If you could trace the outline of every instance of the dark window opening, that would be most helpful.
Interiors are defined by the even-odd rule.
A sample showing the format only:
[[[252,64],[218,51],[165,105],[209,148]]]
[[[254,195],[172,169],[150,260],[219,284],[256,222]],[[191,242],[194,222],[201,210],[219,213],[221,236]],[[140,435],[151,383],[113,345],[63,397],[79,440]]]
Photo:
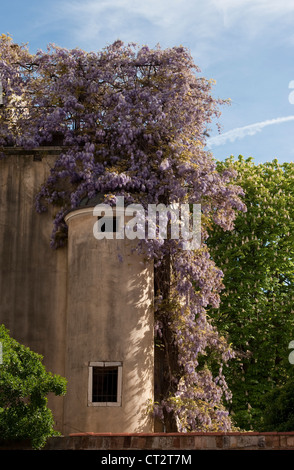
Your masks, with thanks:
[[[116,217],[111,217],[107,218],[103,217],[98,217],[98,230],[101,232],[117,232],[118,230],[118,221]]]
[[[93,367],[92,393],[92,402],[117,402],[118,400],[117,392],[118,388],[118,367],[113,366],[109,367],[97,367]]]

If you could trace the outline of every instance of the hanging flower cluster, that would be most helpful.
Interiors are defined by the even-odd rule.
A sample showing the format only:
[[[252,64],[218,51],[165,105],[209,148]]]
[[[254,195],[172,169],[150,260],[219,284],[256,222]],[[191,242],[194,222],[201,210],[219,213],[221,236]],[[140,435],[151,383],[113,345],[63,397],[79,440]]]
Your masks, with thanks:
[[[3,36],[0,42],[0,76],[2,81],[4,106],[0,110],[0,144],[3,148],[10,145],[29,148],[47,144],[57,136],[62,140],[62,152],[57,158],[49,176],[37,197],[37,210],[43,212],[49,205],[57,208],[52,237],[52,246],[57,247],[66,240],[67,231],[64,216],[68,210],[76,208],[84,198],[92,198],[98,194],[105,195],[105,202],[115,203],[117,195],[124,196],[126,204],[139,202],[146,210],[149,203],[177,203],[202,204],[202,246],[196,250],[184,251],[181,240],[144,240],[144,251],[157,268],[166,256],[170,257],[171,275],[168,299],[159,292],[156,323],[159,336],[168,327],[172,335],[172,344],[178,354],[178,371],[169,378],[174,383],[172,395],[164,396],[156,408],[159,413],[164,409],[173,411],[181,430],[216,429],[230,429],[230,421],[222,405],[223,396],[228,393],[221,364],[227,361],[231,353],[224,339],[219,336],[206,317],[206,306],[217,306],[222,285],[222,273],[214,264],[205,245],[208,225],[213,221],[226,230],[232,229],[236,211],[245,209],[240,197],[242,191],[232,183],[233,173],[226,169],[222,174],[217,171],[212,155],[205,150],[205,131],[208,124],[219,114],[218,107],[220,103],[211,96],[211,81],[202,78],[188,51],[182,47],[150,49],[146,46],[124,45],[120,40],[99,52],[85,52],[79,49],[69,50],[51,45],[46,52],[40,51],[31,56],[26,48],[13,44],[10,38]],[[202,358],[210,352],[219,357],[220,369],[216,374],[206,368]],[[168,300],[169,308],[161,307]]]

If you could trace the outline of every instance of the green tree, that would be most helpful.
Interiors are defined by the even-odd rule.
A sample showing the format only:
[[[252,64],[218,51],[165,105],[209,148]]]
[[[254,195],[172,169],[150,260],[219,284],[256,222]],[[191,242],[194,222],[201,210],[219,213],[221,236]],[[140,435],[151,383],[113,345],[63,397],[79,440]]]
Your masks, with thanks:
[[[2,325],[0,325],[0,340],[2,348],[2,358],[0,366],[0,438],[5,440],[12,439],[21,440],[28,439],[31,441],[33,448],[41,448],[46,442],[47,438],[58,434],[54,429],[54,419],[51,411],[47,406],[47,396],[51,391],[56,395],[64,395],[66,392],[66,380],[62,377],[47,372],[42,362],[42,357],[28,348],[18,343],[15,339],[11,338],[8,330]]]
[[[294,429],[294,380],[292,376],[285,385],[275,388],[272,392],[267,395],[267,403],[264,416],[264,430],[280,432],[292,432]]]
[[[293,369],[288,360],[288,344],[294,337],[294,294],[293,290],[294,274],[293,254],[294,248],[293,212],[294,208],[294,163],[279,164],[277,160],[257,165],[252,158],[245,159],[241,156],[236,160],[232,157],[223,162],[218,162],[218,168],[221,172],[232,166],[237,173],[236,181],[245,191],[244,201],[248,212],[237,215],[234,231],[226,232],[215,226],[211,227],[208,244],[211,256],[224,273],[224,287],[219,308],[211,311],[214,324],[229,340],[235,352],[235,357],[230,363],[225,374],[230,389],[233,395],[231,409],[237,425],[244,429],[264,430],[264,409],[267,399],[267,393],[284,384],[293,376]]]

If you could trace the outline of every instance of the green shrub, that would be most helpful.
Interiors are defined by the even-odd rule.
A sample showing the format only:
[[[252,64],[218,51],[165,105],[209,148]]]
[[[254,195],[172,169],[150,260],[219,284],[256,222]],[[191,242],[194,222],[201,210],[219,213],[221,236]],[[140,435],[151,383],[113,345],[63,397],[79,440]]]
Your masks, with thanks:
[[[47,406],[47,395],[52,392],[56,395],[64,395],[66,392],[66,380],[58,375],[54,375],[47,371],[42,363],[43,357],[28,348],[20,344],[14,339],[10,337],[9,332],[3,325],[0,325],[0,340],[2,348],[2,360],[0,366],[0,433],[1,439],[8,440],[8,439],[19,440],[29,439],[34,449],[43,447],[47,439],[58,434],[54,429],[54,419],[51,411]]]

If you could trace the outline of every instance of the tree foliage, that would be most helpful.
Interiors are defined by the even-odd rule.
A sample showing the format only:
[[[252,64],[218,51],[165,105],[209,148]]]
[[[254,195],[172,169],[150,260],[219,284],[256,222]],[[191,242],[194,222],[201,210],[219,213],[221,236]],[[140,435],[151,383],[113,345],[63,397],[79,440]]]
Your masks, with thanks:
[[[255,164],[252,158],[244,159],[241,155],[238,159],[230,158],[223,162],[219,162],[219,172],[231,166],[238,172],[236,182],[241,185],[245,193],[244,199],[248,212],[237,215],[234,231],[225,232],[213,225],[207,242],[212,257],[223,270],[225,288],[222,294],[219,308],[212,311],[213,322],[228,339],[236,354],[226,373],[228,383],[233,395],[232,408],[237,424],[244,429],[264,430],[264,408],[267,402],[267,393],[285,384],[293,375],[293,369],[288,360],[288,345],[294,336],[294,263],[293,259],[294,249],[293,213],[294,193],[294,163],[279,164],[277,160],[261,164]]]
[[[275,387],[272,391],[267,394],[266,400],[266,404],[264,407],[264,411],[263,430],[267,431],[286,432],[293,432],[294,428],[294,383],[293,374],[291,374],[288,381],[282,385]]]
[[[232,229],[236,211],[245,209],[240,199],[241,189],[233,184],[233,174],[228,170],[220,174],[210,153],[205,150],[205,128],[218,115],[220,102],[211,96],[212,82],[200,76],[189,52],[183,47],[164,49],[124,45],[120,40],[98,52],[85,52],[79,49],[68,50],[52,45],[44,52],[40,51],[31,56],[26,47],[16,46],[8,37],[2,37],[0,70],[4,92],[4,105],[0,112],[1,129],[0,140],[3,146],[12,145],[31,147],[50,142],[57,135],[61,138],[62,150],[37,198],[37,209],[42,212],[50,205],[57,209],[51,244],[55,247],[66,240],[67,232],[64,216],[68,210],[77,207],[83,199],[90,199],[101,193],[106,203],[115,204],[117,196],[124,196],[126,204],[140,203],[146,211],[149,203],[166,205],[176,203],[202,204],[202,240],[206,238],[208,224],[213,222],[226,229]],[[206,307],[218,305],[222,273],[211,259],[205,242],[196,250],[183,250],[183,239],[146,239],[138,243],[138,250],[144,250],[147,259],[154,261],[156,276],[155,318],[158,344],[164,353],[164,388],[160,390],[156,412],[174,417],[180,430],[203,430],[230,429],[231,423],[222,401],[228,392],[221,365],[231,357],[230,348],[206,315]],[[214,355],[219,366],[215,375],[208,369],[205,358]]]
[[[11,337],[8,330],[2,325],[0,325],[0,340],[2,347],[2,362],[0,365],[0,433],[1,439],[26,440],[30,440],[34,448],[39,448],[43,446],[48,438],[58,434],[54,430],[54,419],[51,411],[47,406],[47,396],[50,392],[56,395],[64,395],[66,392],[66,380],[58,375],[53,375],[47,371],[42,363],[42,357],[19,343]]]

